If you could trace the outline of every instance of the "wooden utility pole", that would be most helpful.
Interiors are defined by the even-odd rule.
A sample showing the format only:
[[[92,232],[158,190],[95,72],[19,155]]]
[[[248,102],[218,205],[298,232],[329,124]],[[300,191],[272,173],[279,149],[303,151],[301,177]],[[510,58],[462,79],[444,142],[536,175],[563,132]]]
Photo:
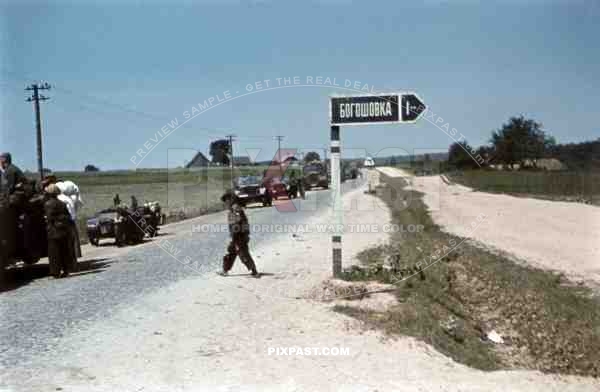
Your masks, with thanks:
[[[35,83],[24,89],[27,91],[33,91],[33,95],[26,100],[28,102],[33,102],[34,106],[36,125],[37,151],[38,169],[40,177],[40,181],[44,179],[43,164],[42,134],[41,123],[41,117],[39,101],[45,101],[49,99],[49,98],[39,94],[39,90],[48,90],[51,88],[49,84],[45,82],[42,86]]]
[[[284,137],[284,136],[279,135],[274,138],[278,141],[278,160],[280,172],[281,177],[283,175],[282,171],[281,152],[281,142]]]
[[[234,180],[234,163],[233,142],[233,138],[237,136],[236,135],[230,134],[231,135],[227,135],[227,137],[229,141],[230,167],[230,184],[231,188],[232,192],[235,187]]]

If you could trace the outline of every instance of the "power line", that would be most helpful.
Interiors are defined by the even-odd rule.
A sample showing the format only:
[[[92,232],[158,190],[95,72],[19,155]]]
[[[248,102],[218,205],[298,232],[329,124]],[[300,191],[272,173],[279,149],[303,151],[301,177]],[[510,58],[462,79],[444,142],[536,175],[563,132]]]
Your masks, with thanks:
[[[33,91],[32,96],[25,101],[34,103],[34,107],[36,123],[37,151],[38,169],[40,177],[40,181],[44,180],[43,162],[42,139],[41,117],[40,108],[39,102],[49,100],[50,98],[39,94],[39,90],[50,90],[51,86],[47,83],[40,85],[35,83],[25,88],[26,91]]]
[[[53,87],[57,90],[91,102],[96,105],[118,109],[122,112],[133,114],[146,119],[156,121],[164,124],[167,120],[163,117],[150,113],[129,107],[125,105],[113,102],[90,95],[78,93],[63,87],[57,87]],[[213,132],[217,129],[212,128],[198,127],[192,126],[188,122],[184,125],[190,129],[206,132]],[[212,135],[208,134],[205,136],[219,138],[224,137],[221,135]]]

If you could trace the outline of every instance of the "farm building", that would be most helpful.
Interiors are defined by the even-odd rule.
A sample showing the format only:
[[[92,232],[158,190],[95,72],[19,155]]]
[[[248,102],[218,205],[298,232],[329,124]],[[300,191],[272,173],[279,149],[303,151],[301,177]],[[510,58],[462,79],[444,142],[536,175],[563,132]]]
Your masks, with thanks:
[[[198,152],[190,162],[185,165],[186,169],[202,167],[206,167],[210,165],[210,161],[205,155],[200,152]]]

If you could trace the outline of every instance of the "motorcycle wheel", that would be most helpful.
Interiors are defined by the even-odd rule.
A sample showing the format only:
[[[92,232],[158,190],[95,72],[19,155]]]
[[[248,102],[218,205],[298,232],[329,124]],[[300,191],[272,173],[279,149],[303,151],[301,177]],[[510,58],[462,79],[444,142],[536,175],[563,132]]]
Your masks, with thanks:
[[[4,285],[8,283],[8,278],[7,280],[8,275],[6,269],[6,268],[8,264],[8,258],[3,255],[0,255],[0,288],[4,286]]]
[[[38,257],[34,256],[31,256],[23,258],[23,262],[28,265],[31,265],[36,263],[41,259]]]
[[[127,239],[125,234],[123,230],[118,228],[119,227],[115,227],[115,243],[117,247],[121,247],[125,245]]]

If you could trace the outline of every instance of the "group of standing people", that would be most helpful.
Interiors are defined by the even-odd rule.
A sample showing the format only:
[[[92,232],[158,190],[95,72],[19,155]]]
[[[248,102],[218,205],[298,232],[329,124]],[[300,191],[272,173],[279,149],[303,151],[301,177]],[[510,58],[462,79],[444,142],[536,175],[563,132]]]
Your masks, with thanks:
[[[81,249],[79,235],[77,227],[77,212],[82,204],[78,186],[70,181],[59,181],[53,176],[48,176],[42,183],[46,200],[44,207],[46,217],[48,238],[48,255],[51,275],[57,278],[68,276],[70,272],[77,272],[77,258],[81,257]]]
[[[51,275],[56,278],[66,277],[77,268],[77,258],[82,256],[78,232],[76,223],[77,219],[77,211],[82,204],[77,185],[69,181],[57,181],[56,176],[48,176],[40,182],[36,190],[42,192],[48,244],[48,255]],[[0,196],[9,198],[30,182],[16,165],[12,164],[12,158],[10,153],[0,153]]]

